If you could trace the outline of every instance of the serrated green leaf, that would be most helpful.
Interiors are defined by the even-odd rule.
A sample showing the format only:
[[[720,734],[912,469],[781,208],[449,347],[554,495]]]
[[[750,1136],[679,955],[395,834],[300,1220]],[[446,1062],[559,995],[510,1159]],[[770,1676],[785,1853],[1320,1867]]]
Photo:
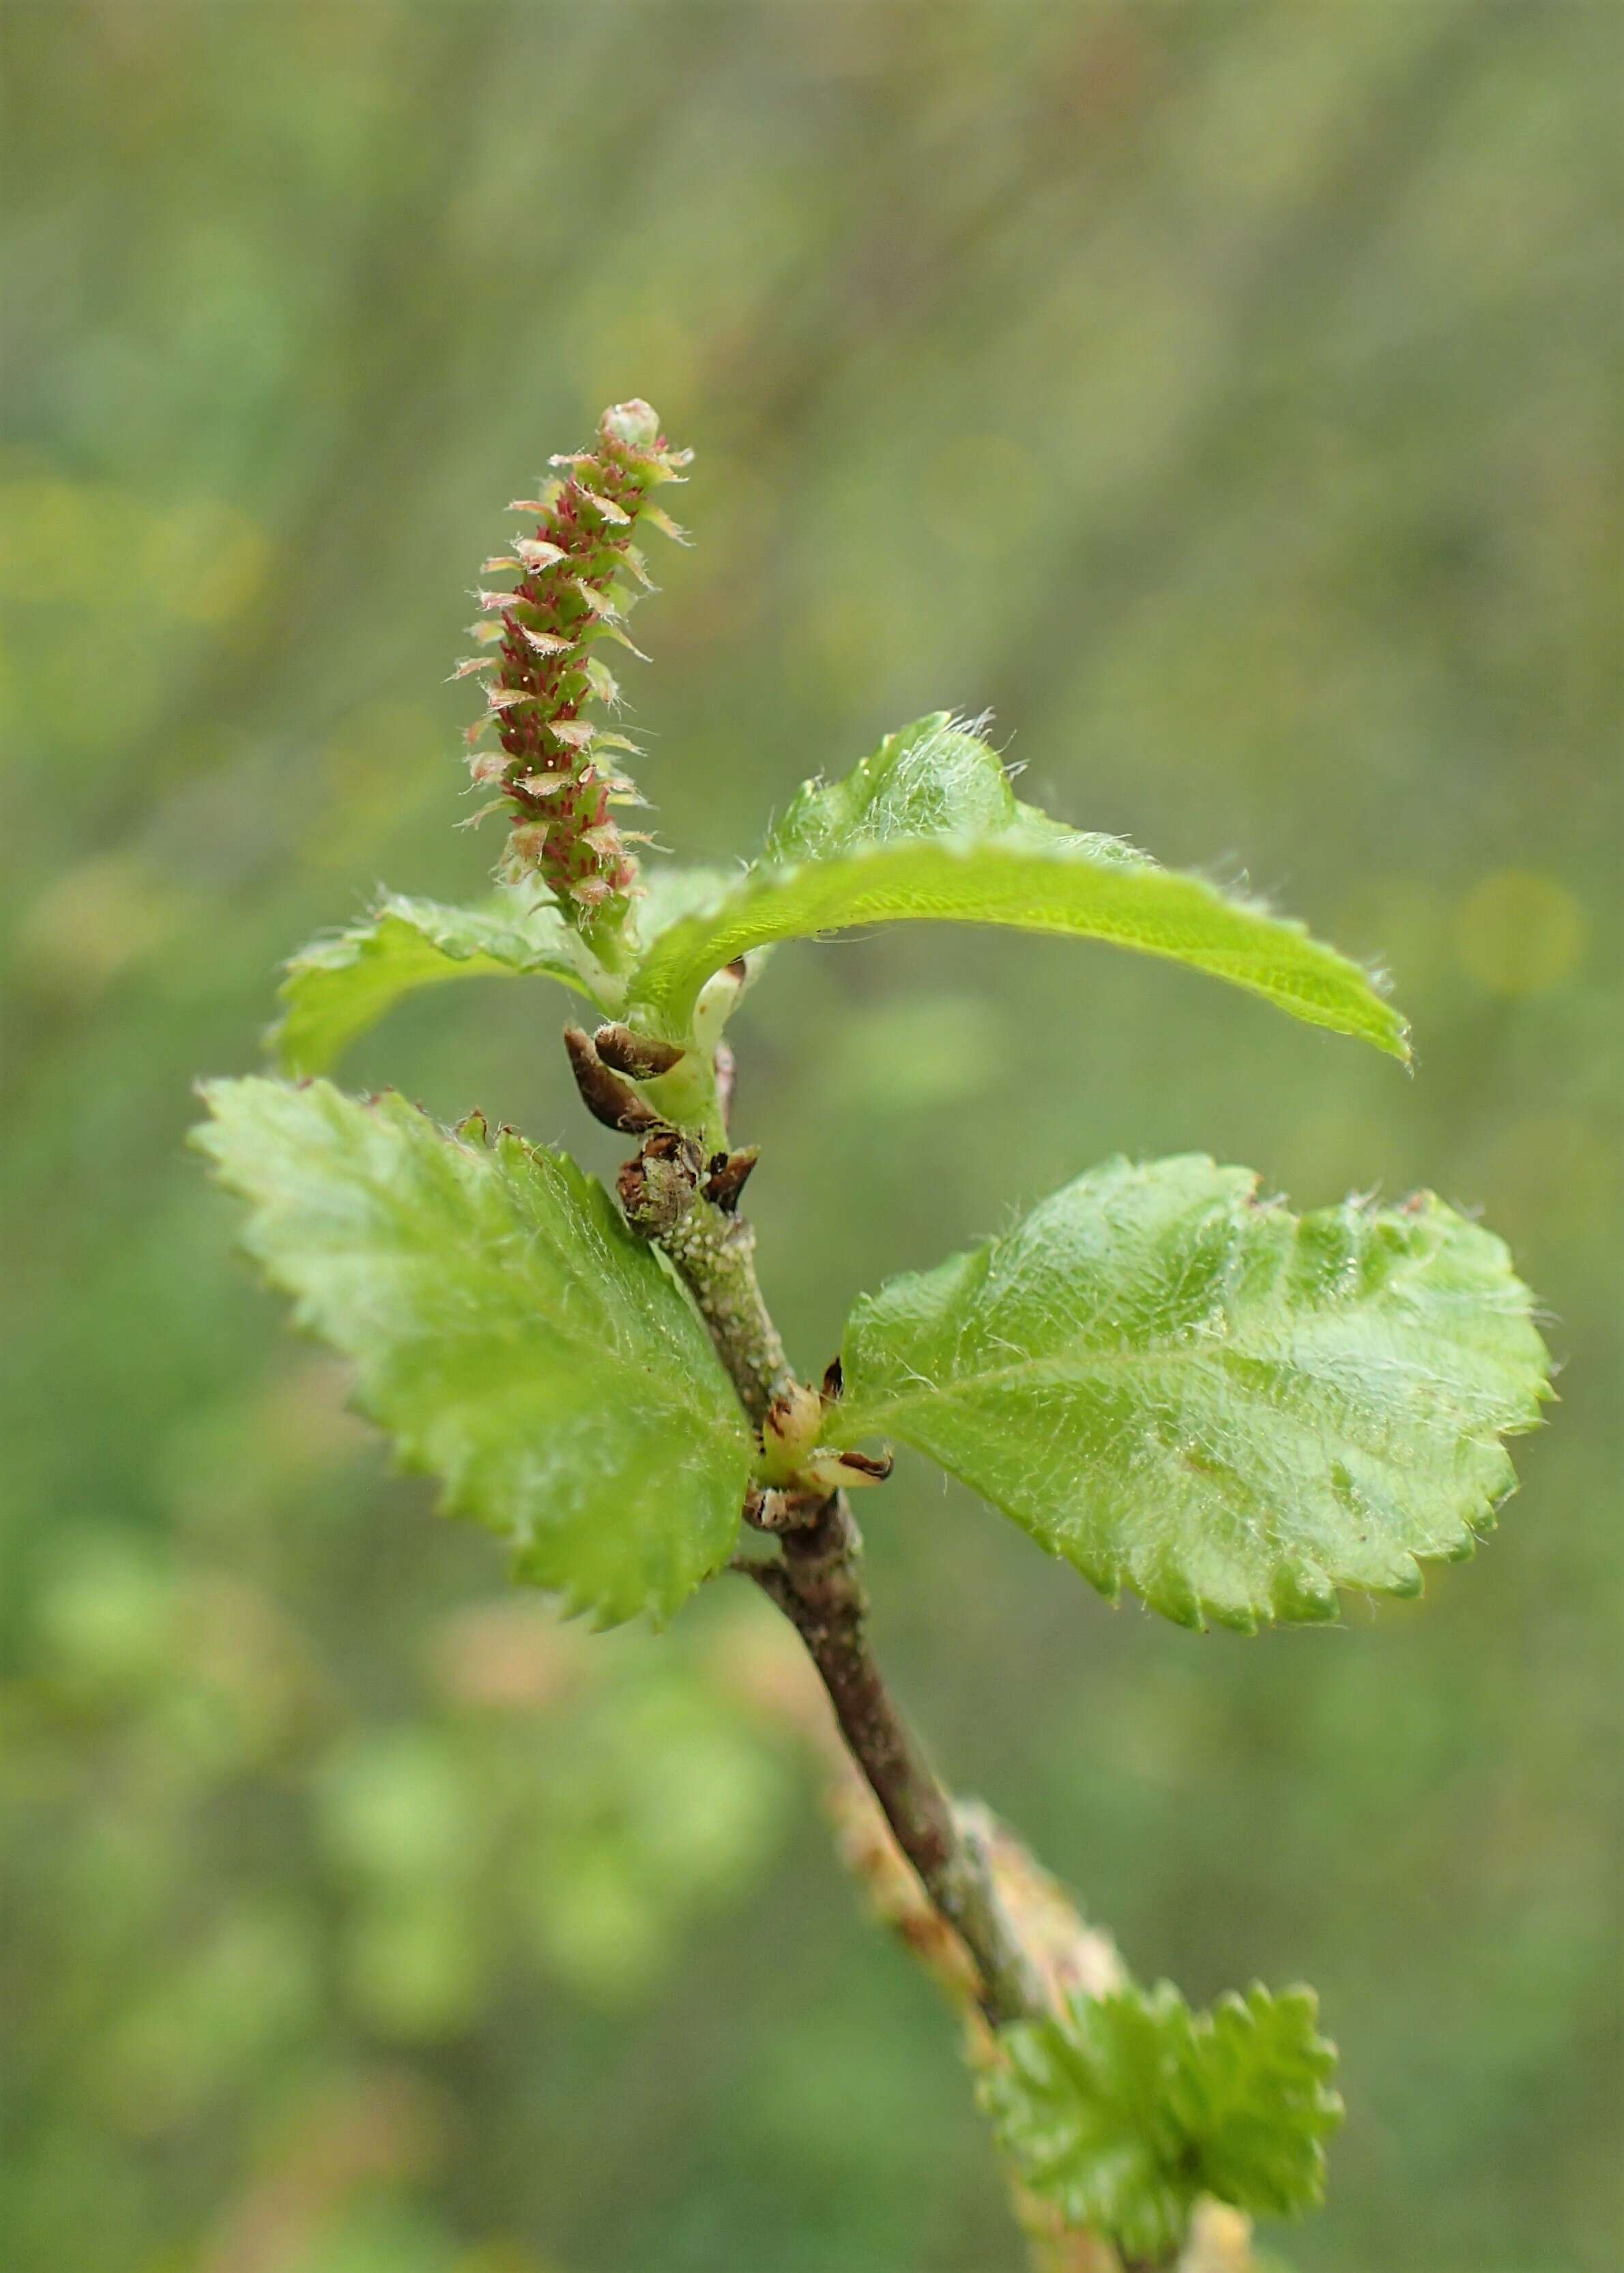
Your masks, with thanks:
[[[842,782],[805,784],[768,837],[763,861],[652,943],[632,981],[632,998],[653,1025],[680,1039],[706,979],[740,954],[786,939],[902,919],[978,922],[1040,933],[1106,940],[1194,966],[1256,993],[1307,1022],[1366,1039],[1393,1055],[1408,1056],[1404,1024],[1363,970],[1307,936],[1301,926],[1196,877],[1166,871],[1117,838],[1076,832],[1016,799],[999,759],[970,729],[939,712],[891,737]]]
[[[1165,1984],[1148,1994],[1135,1988],[1075,2002],[1067,2020],[1015,2023],[999,2033],[1007,2067],[989,2071],[979,2084],[979,2096],[1002,2146],[1035,2195],[1053,2204],[1066,2223],[1110,2239],[1132,2260],[1164,2261],[1180,2247],[1198,2187],[1179,2165],[1185,2138],[1171,2105],[1173,2085],[1192,2045],[1191,2015],[1173,1990]]]
[[[1245,1995],[1227,1993],[1194,2027],[1194,2056],[1181,2072],[1174,2102],[1186,2134],[1200,2142],[1202,2190],[1258,2216],[1291,2217],[1321,2202],[1324,2186],[1324,2141],[1341,2123],[1341,2101],[1330,2088],[1336,2064],[1336,2049],[1317,2032],[1317,1999],[1302,1985],[1274,1995],[1255,1983]]]
[[[1419,1590],[1418,1558],[1467,1556],[1515,1480],[1501,1437],[1536,1425],[1550,1361],[1503,1243],[1427,1194],[1388,1209],[1351,1202],[1296,1218],[1280,1203],[1260,1204],[1251,1173],[1193,1156],[1143,1166],[1109,1162],[1045,1200],[1013,1232],[923,1275],[899,1278],[854,1308],[842,1350],[846,1394],[827,1422],[832,1442],[891,1435],[931,1454],[1113,1599],[1125,1583],[1178,1622],[1237,1625],[1331,1617],[1340,1585],[1401,1594]]]
[[[318,1081],[296,1087],[253,1077],[205,1085],[211,1118],[193,1136],[228,1186],[252,1204],[243,1242],[273,1283],[295,1298],[296,1321],[355,1362],[359,1407],[393,1435],[403,1462],[442,1479],[445,1512],[477,1519],[514,1544],[517,1573],[608,1625],[644,1611],[662,1620],[729,1555],[736,1534],[752,1448],[748,1429],[700,1319],[653,1251],[632,1239],[605,1191],[567,1158],[528,1146],[510,1132],[448,1136],[395,1093],[363,1104]]]
[[[306,1076],[328,1069],[346,1048],[405,995],[449,980],[484,976],[545,975],[591,996],[591,966],[578,938],[550,903],[505,895],[475,909],[451,906],[428,900],[389,894],[365,921],[305,949],[288,964],[280,992],[285,1014],[266,1039],[284,1071]]]
[[[280,993],[285,1012],[266,1039],[285,1073],[301,1076],[329,1071],[345,1050],[406,995],[450,980],[482,977],[540,976],[553,979],[591,999],[610,1015],[620,1008],[621,989],[549,899],[509,890],[472,908],[393,894],[384,896],[366,920],[308,947],[288,964]],[[638,926],[646,942],[727,888],[726,871],[673,867],[646,872]]]
[[[1067,2224],[1105,2236],[1131,2262],[1165,2264],[1182,2247],[1196,2198],[1209,2194],[1251,2214],[1292,2215],[1320,2202],[1323,2191],[1324,2140],[1341,2120],[1341,2104],[1329,2087],[1335,2049],[1317,2033],[1313,1992],[1298,1988],[1276,1998],[1261,1986],[1223,1999],[1211,2014],[1193,2014],[1169,1983],[1148,1992],[1133,1985],[1099,1999],[1077,1997],[1066,2018],[1015,2023],[999,2033],[1006,2062],[983,2077],[981,2099],[1027,2187],[1056,2207]]]

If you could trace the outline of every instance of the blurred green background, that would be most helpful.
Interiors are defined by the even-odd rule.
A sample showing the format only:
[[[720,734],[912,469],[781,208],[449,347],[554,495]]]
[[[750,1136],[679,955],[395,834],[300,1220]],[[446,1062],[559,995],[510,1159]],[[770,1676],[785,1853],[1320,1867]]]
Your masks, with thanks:
[[[632,691],[664,840],[685,858],[743,854],[800,777],[937,704],[993,707],[1026,794],[1173,860],[1253,880],[1350,950],[1388,963],[1418,1029],[1415,1080],[1167,966],[1006,936],[902,932],[785,951],[736,1032],[765,1274],[793,1348],[815,1369],[853,1292],[930,1262],[1115,1149],[1239,1159],[1301,1204],[1422,1183],[1483,1207],[1553,1314],[1565,1372],[1553,1427],[1521,1448],[1525,1489],[1476,1564],[1437,1574],[1423,1601],[1249,1642],[1115,1611],[915,1463],[864,1510],[880,1644],[940,1759],[1032,1837],[1137,1970],[1199,1995],[1258,1976],[1321,1986],[1351,2119],[1334,2150],[1331,2208],[1276,2239],[1303,2273],[1604,2273],[1624,2256],[1620,2191],[1621,11],[1615,4],[14,4],[0,13],[9,108],[3,459],[7,1278],[13,1300],[0,1536],[0,2258],[9,2273],[1015,2273],[1019,2254],[951,2029],[927,1984],[864,1923],[815,1804],[817,1778],[769,1611],[719,1585],[662,1638],[588,1639],[505,1594],[493,1543],[431,1515],[229,1251],[233,1212],[180,1147],[198,1073],[254,1063],[278,960],[378,882],[459,897],[479,889],[497,841],[455,834],[467,691],[445,686],[479,561],[547,454],[640,392],[699,453]],[[398,1012],[345,1069],[453,1116],[475,1103],[603,1167],[616,1148],[582,1132],[542,984],[467,987]]]

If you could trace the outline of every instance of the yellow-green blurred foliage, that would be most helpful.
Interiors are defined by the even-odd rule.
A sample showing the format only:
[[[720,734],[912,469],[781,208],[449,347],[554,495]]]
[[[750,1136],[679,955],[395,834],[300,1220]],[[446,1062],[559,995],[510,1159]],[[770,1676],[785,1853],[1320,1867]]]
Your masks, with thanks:
[[[505,501],[612,396],[645,393],[699,454],[632,693],[664,839],[688,857],[732,858],[796,782],[931,706],[994,707],[1028,794],[1177,861],[1249,874],[1350,950],[1389,962],[1418,1029],[1418,1078],[1172,970],[1074,946],[927,932],[784,952],[738,1024],[765,1274],[803,1365],[821,1366],[856,1289],[938,1257],[1107,1152],[1213,1148],[1306,1203],[1426,1182],[1489,1214],[1553,1311],[1565,1399],[1480,1560],[1328,1633],[1199,1639],[1099,1602],[995,1519],[914,1467],[864,1503],[883,1651],[949,1771],[1019,1822],[1149,1977],[1318,1983],[1351,2104],[1326,2217],[1285,2246],[1320,2273],[1599,2273],[1619,2262],[1620,1136],[1620,15],[1610,0],[986,4],[68,0],[6,9],[6,434],[0,466],[11,1323],[0,1605],[0,2262],[26,2273],[1014,2273],[1017,2250],[943,2013],[856,1912],[817,1819],[761,1604],[715,1589],[665,1639],[563,1632],[342,1413],[342,1385],[228,1256],[231,1213],[179,1148],[192,1074],[250,1065],[277,958],[387,881],[452,897],[478,886],[496,844],[455,834],[462,701],[442,682]],[[556,1000],[541,986],[457,989],[399,1013],[348,1069],[453,1114],[474,1103],[609,1161],[568,1096]]]

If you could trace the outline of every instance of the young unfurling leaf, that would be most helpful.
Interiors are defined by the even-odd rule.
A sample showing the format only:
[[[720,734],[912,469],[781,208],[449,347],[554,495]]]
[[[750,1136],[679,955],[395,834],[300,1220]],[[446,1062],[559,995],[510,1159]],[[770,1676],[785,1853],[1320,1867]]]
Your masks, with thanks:
[[[618,1009],[625,989],[550,902],[522,888],[499,891],[480,906],[468,908],[393,894],[385,895],[364,920],[304,949],[288,964],[280,992],[284,1013],[266,1039],[283,1071],[299,1076],[324,1072],[399,1001],[426,987],[470,977],[538,976],[551,979],[588,997],[608,1013]],[[651,941],[672,921],[715,893],[724,879],[715,870],[669,868],[646,872],[634,918],[641,938]]]
[[[765,866],[782,867],[848,855],[865,846],[921,837],[998,836],[1016,826],[1020,813],[1008,774],[1000,757],[977,731],[977,724],[937,711],[888,736],[847,775],[831,784],[817,779],[803,784],[766,837],[760,859]],[[1128,847],[1101,837],[1092,841],[1134,858]]]
[[[1323,2194],[1324,2141],[1341,2121],[1341,2102],[1330,2087],[1336,2050],[1317,2032],[1313,1994],[1300,1987],[1275,1997],[1261,1986],[1222,1999],[1210,2013],[1193,2013],[1169,1983],[1148,1992],[1133,1985],[1098,1998],[1077,1996],[1066,2016],[1016,2023],[1000,2033],[1001,2059],[984,2074],[979,2092],[1003,2145],[1031,2192],[1059,2208],[1067,2225],[1103,2234],[1134,2264],[1168,2265],[1182,2247],[1196,2198],[1208,2194],[1254,2215],[1291,2216],[1316,2204]]]
[[[273,1283],[295,1298],[297,1321],[353,1360],[359,1407],[392,1434],[403,1462],[441,1479],[446,1512],[476,1518],[514,1546],[518,1577],[559,1594],[565,1606],[610,1625],[644,1611],[662,1621],[728,1556],[735,1538],[753,1446],[746,1425],[699,1318],[655,1254],[629,1234],[608,1195],[567,1158],[528,1146],[510,1132],[451,1136],[393,1092],[364,1104],[319,1081],[296,1087],[254,1077],[206,1085],[211,1119],[195,1135],[227,1185],[252,1205],[243,1241]]]
[[[1193,1156],[1142,1166],[1110,1162],[1054,1194],[1013,1231],[925,1274],[899,1278],[854,1309],[842,1352],[844,1393],[833,1424],[842,1437],[894,1436],[931,1454],[1113,1599],[1125,1584],[1168,1617],[1194,1626],[1332,1617],[1341,1585],[1402,1594],[1419,1590],[1419,1559],[1468,1556],[1515,1480],[1500,1437],[1536,1425],[1549,1361],[1503,1243],[1427,1194],[1388,1209],[1350,1203],[1296,1218],[1280,1203],[1260,1203],[1252,1174]]]
[[[385,896],[364,921],[305,949],[288,964],[281,991],[285,1012],[266,1039],[285,1072],[306,1076],[324,1071],[399,1000],[423,988],[464,978],[539,973],[595,998],[594,959],[552,905],[507,893],[478,908],[462,908],[395,895]]]

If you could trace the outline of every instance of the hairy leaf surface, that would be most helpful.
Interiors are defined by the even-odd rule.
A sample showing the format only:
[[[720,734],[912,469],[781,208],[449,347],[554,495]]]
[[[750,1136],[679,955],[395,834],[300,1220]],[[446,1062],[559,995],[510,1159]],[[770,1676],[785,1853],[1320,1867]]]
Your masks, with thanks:
[[[842,782],[805,784],[769,836],[763,861],[653,942],[632,980],[632,996],[651,1024],[680,1039],[707,979],[737,956],[780,941],[897,920],[977,922],[1040,933],[1103,939],[1186,964],[1256,993],[1307,1022],[1366,1039],[1400,1058],[1407,1055],[1404,1024],[1363,971],[1290,922],[1201,878],[1166,871],[1117,838],[1076,832],[1016,799],[998,755],[970,730],[938,713],[891,737]]]
[[[540,973],[583,993],[592,993],[580,942],[550,904],[540,900],[527,905],[512,895],[474,909],[390,894],[363,922],[308,947],[288,963],[280,993],[285,1014],[268,1039],[283,1069],[293,1075],[310,1075],[328,1069],[348,1046],[407,994],[456,979]]]
[[[1016,799],[1003,760],[970,724],[938,711],[889,736],[848,775],[831,784],[818,779],[804,784],[765,841],[761,860],[773,867],[839,858],[867,846],[922,837],[978,838],[1014,834],[1082,849],[1091,857],[1140,866],[1152,865],[1121,839],[1074,831]]]
[[[1197,2197],[1209,2194],[1254,2215],[1291,2216],[1322,2199],[1325,2139],[1341,2121],[1341,2102],[1329,2086],[1336,2051],[1316,2030],[1316,2001],[1307,1989],[1224,1996],[1210,2013],[1193,2014],[1170,1984],[1147,1992],[1134,1985],[1099,1999],[1076,1998],[1067,2019],[1016,2023],[999,2033],[1007,2064],[984,2077],[980,2096],[1027,2186],[1058,2209],[1066,2223],[1103,2233],[1131,2261],[1163,2263],[1181,2247]]]
[[[468,978],[537,975],[551,978],[587,995],[611,1013],[618,1008],[618,990],[549,899],[508,890],[474,908],[392,894],[384,897],[365,920],[308,947],[288,963],[280,993],[285,1012],[266,1039],[285,1072],[306,1076],[330,1069],[344,1051],[402,998],[426,987]],[[646,941],[726,887],[726,874],[712,869],[672,868],[647,873],[639,927]]]
[[[296,1088],[258,1078],[206,1084],[211,1119],[195,1135],[226,1184],[252,1204],[243,1241],[273,1282],[295,1298],[296,1320],[355,1362],[359,1406],[393,1436],[403,1462],[442,1479],[445,1512],[476,1518],[514,1544],[519,1574],[609,1624],[646,1610],[662,1619],[728,1557],[736,1534],[752,1449],[746,1426],[699,1317],[653,1252],[632,1238],[606,1192],[572,1161],[474,1122],[450,1136],[393,1092],[365,1104],[318,1081]]]
[[[847,1394],[827,1422],[832,1438],[892,1435],[931,1454],[1113,1599],[1125,1583],[1163,1614],[1190,1625],[1332,1617],[1339,1585],[1402,1594],[1419,1590],[1418,1558],[1466,1556],[1515,1482],[1501,1436],[1533,1427],[1547,1389],[1548,1357],[1502,1242],[1426,1194],[1389,1209],[1350,1203],[1296,1218],[1280,1203],[1260,1204],[1251,1173],[1191,1156],[1144,1166],[1109,1162],[1045,1200],[1014,1231],[928,1273],[899,1278],[854,1309],[842,1352]]]

